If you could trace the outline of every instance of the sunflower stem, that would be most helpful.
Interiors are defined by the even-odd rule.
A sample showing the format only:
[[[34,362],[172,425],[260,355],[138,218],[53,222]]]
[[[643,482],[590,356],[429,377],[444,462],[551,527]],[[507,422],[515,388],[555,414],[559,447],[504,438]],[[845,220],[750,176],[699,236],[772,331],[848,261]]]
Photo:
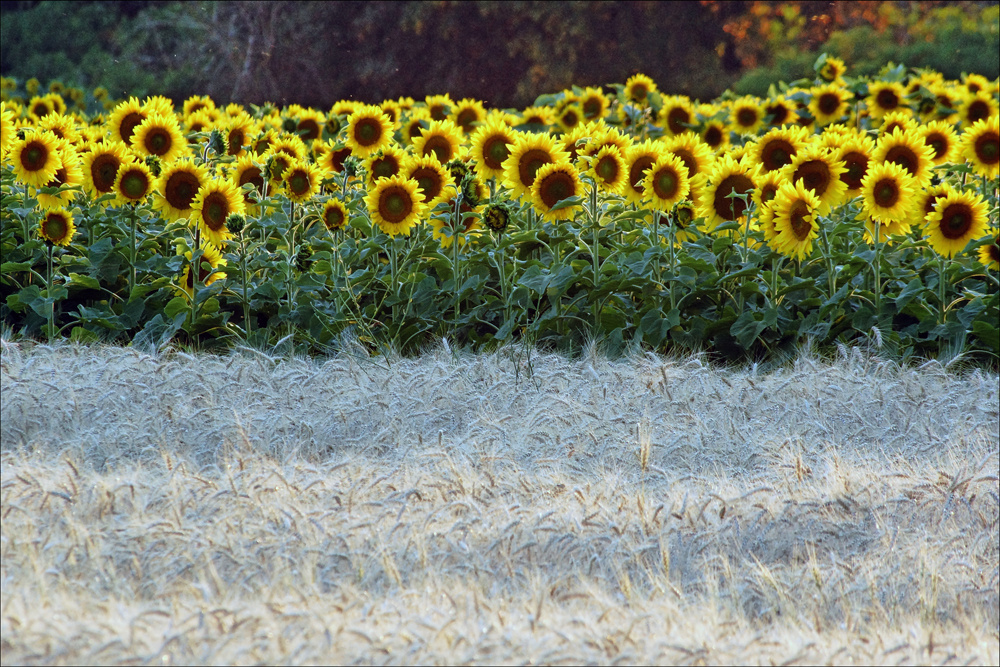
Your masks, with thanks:
[[[826,228],[826,225],[822,224],[822,219],[819,225],[824,242],[824,253],[828,270],[829,298],[832,298],[836,291],[836,274],[832,250]]]
[[[137,256],[136,240],[137,215],[134,204],[129,205],[130,215],[130,267],[129,294],[128,298],[130,301],[132,292],[134,290],[136,279],[136,254]]]
[[[599,217],[597,207],[597,186],[595,182],[591,182],[590,195],[590,212],[592,231],[592,246],[591,251],[593,263],[593,281],[595,293],[599,288],[600,276]],[[601,307],[598,299],[596,297],[593,304],[594,332],[595,338],[600,328],[600,317]]]
[[[246,229],[244,228],[240,233],[239,249],[240,251],[240,268],[242,284],[242,305],[244,317],[244,329],[245,337],[248,343],[250,338],[251,328],[250,312],[248,296],[248,273],[247,260],[248,250],[246,236]]]
[[[460,188],[456,194],[455,201],[452,233],[451,235],[453,255],[452,259],[453,265],[453,275],[455,283],[455,322],[457,328],[461,310],[460,301],[461,278],[460,273],[459,230],[461,223],[461,210],[462,192]]]
[[[671,311],[676,310],[676,297],[675,293],[676,281],[676,246],[676,208],[669,228],[668,245],[670,275],[669,294]]]
[[[939,256],[939,271],[938,294],[940,306],[939,317],[939,324],[944,324],[946,319],[945,287],[947,266],[950,260],[943,256]]]
[[[875,233],[874,279],[874,297],[876,316],[876,322],[880,321],[881,313],[881,252],[882,248],[881,239],[881,224],[877,221],[873,221]]]
[[[46,295],[49,302],[47,329],[47,339],[50,343],[54,336],[54,304],[53,291],[54,275],[53,265],[54,245],[51,241],[47,241],[48,248],[47,261],[47,290]]]
[[[661,213],[658,209],[654,211],[654,228],[653,241],[656,247],[656,252],[654,256],[654,279],[658,289],[661,282],[660,249],[659,224]]]

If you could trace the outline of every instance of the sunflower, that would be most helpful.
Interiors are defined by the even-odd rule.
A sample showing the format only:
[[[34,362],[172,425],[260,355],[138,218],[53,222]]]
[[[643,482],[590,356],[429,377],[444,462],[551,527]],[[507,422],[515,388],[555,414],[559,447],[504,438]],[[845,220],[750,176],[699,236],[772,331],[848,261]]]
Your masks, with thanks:
[[[42,239],[54,245],[69,246],[76,231],[73,215],[68,211],[62,208],[56,208],[46,212],[39,224],[38,232]]]
[[[697,237],[694,226],[696,218],[696,208],[691,200],[686,200],[679,203],[676,207],[672,222],[674,229],[674,239],[676,244],[694,241]]]
[[[372,155],[363,162],[367,176],[367,184],[370,188],[380,177],[390,177],[400,173],[403,163],[407,157],[407,153],[402,149],[394,145],[389,145],[378,153]]]
[[[81,135],[77,128],[78,121],[73,117],[60,114],[50,114],[37,122],[36,127],[41,130],[47,130],[51,132],[59,138],[67,140],[71,144],[79,144],[81,140]]]
[[[716,162],[713,169],[698,192],[698,216],[704,218],[706,227],[710,230],[727,221],[739,220],[745,215],[759,176],[760,165],[749,166],[744,162],[735,160],[731,155],[725,155]],[[747,202],[732,196],[732,194],[746,196]]]
[[[250,137],[254,134],[257,126],[256,121],[245,112],[240,112],[223,121],[218,128],[226,137],[228,146],[227,154],[236,158],[243,156],[247,151],[243,148],[251,143]]]
[[[117,171],[113,189],[116,195],[116,201],[120,204],[140,204],[151,194],[154,183],[154,178],[149,168],[146,164],[128,155],[122,162]]]
[[[346,137],[345,143],[351,150],[353,155],[360,158],[365,158],[381,149],[392,142],[393,127],[391,121],[379,107],[371,105],[364,105],[355,110],[347,119]]]
[[[905,105],[905,90],[901,83],[889,81],[875,81],[869,85],[868,94],[865,100],[869,114],[873,119],[880,119],[888,113],[899,109]]]
[[[626,151],[624,157],[627,169],[627,177],[623,187],[623,192],[628,200],[640,207],[644,205],[645,195],[643,185],[647,170],[664,154],[663,144],[650,140],[632,145]]]
[[[845,165],[825,148],[816,143],[800,151],[791,163],[781,169],[780,174],[789,183],[795,183],[800,179],[804,181],[805,187],[813,191],[820,201],[817,212],[820,215],[828,215],[833,208],[841,203],[847,190],[847,184],[840,178],[846,171]]]
[[[578,99],[578,104],[586,121],[593,121],[603,118],[607,112],[609,104],[607,97],[600,88],[588,87],[583,90]]]
[[[579,123],[572,129],[561,134],[558,138],[560,146],[570,155],[570,161],[576,163],[580,155],[585,149],[590,142],[592,131],[590,123]]]
[[[28,117],[36,122],[42,118],[50,114],[54,111],[47,95],[43,97],[39,96],[33,96],[29,101],[26,110]]]
[[[824,81],[829,82],[838,81],[846,71],[846,66],[843,60],[826,54],[822,63],[817,70],[818,77]]]
[[[322,210],[321,217],[325,226],[329,231],[334,232],[345,229],[348,222],[348,213],[346,207],[343,202],[338,199],[329,199],[324,205]]]
[[[409,235],[411,229],[423,216],[427,208],[419,189],[417,181],[398,175],[393,177],[380,179],[364,198],[372,222],[378,226],[382,232],[392,236],[399,234]]]
[[[237,188],[243,192],[244,204],[247,212],[256,214],[255,206],[260,203],[257,198],[264,190],[265,181],[260,167],[251,155],[245,155],[238,159],[230,174],[230,179]],[[252,184],[255,192],[248,192],[242,188],[247,184]]]
[[[10,153],[16,179],[23,183],[37,187],[43,187],[54,178],[61,165],[58,149],[59,139],[49,131],[33,131],[26,131],[23,139],[17,139],[12,142]]]
[[[92,145],[90,152],[83,154],[83,164],[84,188],[94,199],[113,192],[119,167],[129,154],[127,147],[122,143],[114,141]]]
[[[466,136],[475,131],[476,127],[486,119],[486,112],[482,102],[469,98],[464,98],[455,104],[451,114],[451,118],[456,126],[460,127]]]
[[[378,105],[389,119],[391,123],[395,126],[398,124],[402,116],[403,110],[402,106],[397,101],[388,99],[384,100]]]
[[[323,144],[316,157],[316,163],[327,175],[334,174],[338,174],[343,171],[345,160],[351,156],[351,148],[342,146],[338,148],[339,145],[332,140]]]
[[[672,154],[664,154],[654,162],[647,172],[643,183],[643,189],[646,196],[646,200],[655,210],[668,211],[676,204],[687,197],[690,189],[687,169],[679,158]]]
[[[530,196],[530,190],[535,180],[536,173],[543,165],[559,161],[569,161],[569,154],[560,148],[555,138],[547,134],[518,133],[508,158],[503,162],[504,176],[504,184],[511,189],[515,197]]]
[[[839,178],[848,186],[845,194],[845,198],[850,198],[857,194],[862,186],[862,181],[867,173],[871,162],[871,158],[875,145],[874,141],[864,134],[846,134],[838,140],[838,145],[832,148],[837,160],[844,163],[845,172]]]
[[[197,194],[201,188],[209,179],[208,171],[204,166],[197,164],[190,158],[185,158],[167,165],[157,179],[155,185],[153,209],[158,210],[165,220],[170,221],[188,217],[192,211],[192,205]]]
[[[921,186],[929,182],[931,174],[933,151],[918,134],[897,129],[890,134],[879,137],[876,146],[875,152],[872,157],[875,162],[892,162],[900,165],[916,178]]]
[[[199,284],[206,287],[218,280],[225,279],[228,274],[215,270],[227,265],[227,260],[223,257],[219,248],[210,243],[204,243],[202,247],[202,255],[199,261]],[[178,295],[186,294],[189,298],[193,296],[194,284],[191,268],[192,251],[182,252],[188,261],[179,281]],[[181,247],[178,245],[178,254],[181,254]],[[204,267],[207,262],[209,268]]]
[[[771,204],[775,234],[771,242],[772,248],[785,256],[801,260],[812,252],[814,239],[818,236],[820,199],[801,180],[797,180],[794,185],[787,181],[780,186]]]
[[[621,192],[627,177],[627,168],[621,152],[616,145],[606,145],[599,149],[597,153],[591,160],[586,172],[594,181],[598,188],[606,194],[617,194]]]
[[[916,131],[919,126],[918,122],[908,108],[902,108],[900,109],[886,113],[882,118],[882,123],[879,129],[879,134],[891,134],[897,127],[903,131]]]
[[[136,153],[141,156],[154,155],[165,163],[171,162],[187,152],[187,144],[174,115],[166,116],[158,114],[149,116],[134,129],[131,146]]]
[[[738,135],[753,135],[763,126],[765,114],[759,99],[752,96],[745,96],[734,101],[730,109],[730,126]]]
[[[132,146],[132,137],[135,130],[146,118],[148,114],[143,109],[137,98],[131,96],[128,101],[123,101],[116,106],[108,121],[112,137],[128,146]]]
[[[511,148],[515,140],[515,133],[501,118],[494,118],[489,120],[475,131],[471,138],[471,156],[474,162],[475,169],[479,176],[485,180],[491,177],[502,178],[503,172],[503,162],[509,157]]]
[[[950,258],[965,248],[970,241],[981,238],[987,233],[988,213],[988,205],[980,195],[965,191],[956,191],[948,195],[937,199],[934,210],[926,219],[924,231],[930,245],[939,254]]]
[[[186,116],[199,111],[212,111],[216,109],[216,104],[209,96],[205,95],[200,96],[194,95],[183,102],[182,109],[182,115]]]
[[[632,144],[631,139],[622,133],[618,128],[610,127],[601,122],[588,124],[587,128],[590,136],[589,140],[580,152],[584,155],[594,157],[605,147],[613,147],[618,149],[622,156]]]
[[[82,186],[84,179],[83,174],[82,161],[75,148],[65,138],[57,141],[57,154],[61,164],[53,177],[44,187],[49,188],[57,188],[65,186],[75,187]],[[70,204],[77,194],[77,190],[64,190],[56,194],[49,194],[39,191],[34,193],[40,207],[44,209],[56,209]]]
[[[15,127],[14,126],[14,115],[13,111],[7,108],[5,102],[0,102],[0,158],[5,157],[14,140]]]
[[[327,120],[326,115],[317,110],[297,107],[293,119],[295,123],[294,131],[295,135],[305,142],[309,142],[322,137],[322,132]],[[390,117],[391,122],[396,119]]]
[[[209,112],[202,109],[183,116],[183,122],[186,133],[189,136],[195,133],[208,132],[214,127],[216,121]]]
[[[426,130],[413,141],[413,151],[415,155],[423,156],[431,154],[435,155],[442,165],[459,156],[463,137],[461,129],[449,120],[432,120]]]
[[[747,151],[750,157],[761,165],[764,171],[769,172],[777,171],[792,162],[797,153],[808,144],[808,131],[794,125],[770,130],[754,142]]]
[[[301,204],[306,202],[318,193],[320,189],[321,174],[319,169],[314,165],[302,159],[292,161],[283,173],[284,191],[289,200],[295,203]]]
[[[401,126],[401,137],[405,145],[412,145],[413,141],[418,138],[429,125],[431,121],[429,112],[424,108],[415,108],[410,111],[408,116]]]
[[[629,78],[626,82],[623,92],[626,100],[638,104],[646,104],[649,94],[657,91],[657,86],[651,78],[643,74],[639,73]]]
[[[961,126],[964,128],[973,125],[977,122],[998,115],[998,104],[992,95],[985,92],[980,92],[967,95],[962,101],[959,106],[958,112]]]
[[[921,137],[926,145],[931,148],[933,154],[931,159],[934,166],[954,161],[959,151],[959,138],[950,124],[942,121],[932,121],[926,124],[917,127],[916,134]]]
[[[566,207],[553,211],[552,208],[561,200],[576,196],[581,196],[585,193],[576,168],[568,161],[559,161],[546,164],[539,168],[531,188],[532,200],[537,210],[546,218],[552,220],[562,220],[571,219],[579,207],[575,205]]]
[[[795,103],[783,96],[770,99],[764,102],[765,122],[772,127],[780,127],[786,125],[794,125],[798,119],[798,115]]]
[[[850,93],[845,89],[834,83],[811,88],[811,100],[808,105],[808,109],[813,116],[816,124],[821,127],[839,121],[850,112]]]
[[[453,176],[437,159],[433,154],[421,157],[411,157],[404,162],[401,173],[407,178],[416,181],[429,211],[448,197],[449,189],[454,187],[455,183]]]
[[[894,222],[902,223],[908,221],[916,206],[916,196],[918,189],[918,183],[903,167],[891,162],[872,165],[862,181],[861,193],[863,198],[863,210],[866,216],[883,225],[887,225]]]
[[[429,95],[425,99],[426,108],[430,116],[430,120],[442,121],[448,119],[454,103],[448,94]]]
[[[971,165],[976,173],[988,178],[996,178],[1000,172],[1000,117],[994,115],[990,118],[978,121],[962,133],[961,142],[961,148],[962,154]]]
[[[981,246],[978,251],[978,260],[986,267],[994,271],[1000,271],[1000,236],[994,235],[992,242]]]
[[[583,110],[575,99],[576,98],[568,99],[558,106],[555,113],[556,123],[559,128],[565,133],[571,132],[575,129],[579,128],[584,120]]]
[[[695,122],[695,113],[693,105],[687,96],[675,95],[665,98],[659,114],[659,118],[667,132],[672,136],[682,134],[691,130]]]
[[[528,125],[549,126],[555,124],[554,109],[544,106],[533,106],[524,109],[521,113],[522,124]]]
[[[279,152],[297,160],[303,160],[310,154],[310,150],[303,140],[296,135],[285,133],[280,133],[274,138],[269,149],[273,152]]]
[[[714,151],[719,152],[725,149],[730,144],[730,134],[726,123],[721,120],[715,119],[708,119],[704,124],[699,133],[702,142]]]
[[[224,240],[231,238],[231,234],[226,225],[227,218],[233,214],[245,215],[244,199],[240,190],[230,180],[208,180],[198,192],[192,205],[194,212],[193,222],[196,226],[204,240],[217,247],[221,247]]]
[[[933,110],[936,119],[952,122],[957,114],[957,106],[961,100],[962,96],[959,92],[952,89],[941,80],[926,86],[933,93],[935,103]]]
[[[772,204],[778,190],[783,183],[780,172],[765,172],[759,179],[753,195],[753,200],[757,207],[757,226],[763,232],[765,242],[770,243],[777,233],[774,227],[773,209]]]

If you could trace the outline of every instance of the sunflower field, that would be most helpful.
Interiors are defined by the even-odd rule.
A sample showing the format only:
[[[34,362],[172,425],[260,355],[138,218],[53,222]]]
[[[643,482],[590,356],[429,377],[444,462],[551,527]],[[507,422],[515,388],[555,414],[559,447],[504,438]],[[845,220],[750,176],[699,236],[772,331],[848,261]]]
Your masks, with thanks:
[[[370,103],[341,99],[330,108],[218,105],[208,96],[191,97],[178,109],[169,98],[109,100],[106,93],[4,79],[2,115],[2,317],[4,328],[27,336],[162,346],[172,342],[205,349],[243,344],[261,347],[289,343],[300,352],[325,352],[350,335],[371,349],[414,353],[443,337],[479,350],[513,342],[571,351],[594,341],[613,353],[637,345],[659,352],[703,350],[722,360],[757,360],[793,354],[802,345],[864,344],[898,357],[964,355],[995,366],[1000,350],[998,207],[1000,160],[998,82],[974,74],[952,81],[933,71],[888,65],[875,77],[850,77],[843,61],[824,55],[816,61],[814,79],[774,83],[767,97],[725,95],[706,103],[662,91],[642,74],[604,88],[574,88],[541,96],[526,110],[488,109],[482,101],[443,94]]]

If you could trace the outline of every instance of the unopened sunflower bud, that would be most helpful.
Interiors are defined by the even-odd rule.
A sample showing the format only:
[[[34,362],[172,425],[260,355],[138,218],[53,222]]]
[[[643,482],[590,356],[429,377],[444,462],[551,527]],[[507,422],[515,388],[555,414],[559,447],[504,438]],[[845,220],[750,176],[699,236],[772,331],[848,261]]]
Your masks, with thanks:
[[[459,159],[453,159],[445,165],[451,175],[456,183],[462,184],[463,180],[470,170],[467,164],[463,161]]]
[[[156,155],[147,155],[144,159],[146,165],[149,169],[153,177],[159,177],[162,171],[162,166],[161,161]]]
[[[226,226],[229,232],[235,235],[240,234],[246,225],[246,220],[245,216],[237,213],[233,213],[228,216],[226,220]]]
[[[488,203],[483,212],[483,223],[490,229],[499,234],[503,232],[510,223],[513,213],[513,206],[507,202]]]
[[[470,172],[463,179],[461,183],[462,191],[462,198],[464,203],[473,208],[479,205],[481,201],[479,188],[480,184],[477,178]]]
[[[217,129],[213,129],[210,135],[208,145],[209,150],[214,151],[216,155],[224,155],[228,153],[229,147],[226,135],[221,132]]]
[[[352,155],[344,159],[343,166],[343,171],[348,177],[352,177],[358,174],[361,166],[361,162],[357,158]]]

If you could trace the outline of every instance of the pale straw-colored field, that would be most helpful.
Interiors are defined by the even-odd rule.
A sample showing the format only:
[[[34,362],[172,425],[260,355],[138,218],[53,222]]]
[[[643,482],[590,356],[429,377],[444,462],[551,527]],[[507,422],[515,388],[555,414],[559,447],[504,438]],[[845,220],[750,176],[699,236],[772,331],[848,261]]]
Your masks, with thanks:
[[[998,439],[1000,404],[997,375],[930,365],[905,369],[849,351],[834,363],[805,358],[769,373],[715,369],[697,359],[531,356],[516,348],[489,355],[453,354],[443,346],[415,360],[346,354],[323,360],[283,360],[247,350],[224,357],[8,342],[2,346],[2,651],[4,664],[137,663],[873,663],[996,664],[1000,661]]]

